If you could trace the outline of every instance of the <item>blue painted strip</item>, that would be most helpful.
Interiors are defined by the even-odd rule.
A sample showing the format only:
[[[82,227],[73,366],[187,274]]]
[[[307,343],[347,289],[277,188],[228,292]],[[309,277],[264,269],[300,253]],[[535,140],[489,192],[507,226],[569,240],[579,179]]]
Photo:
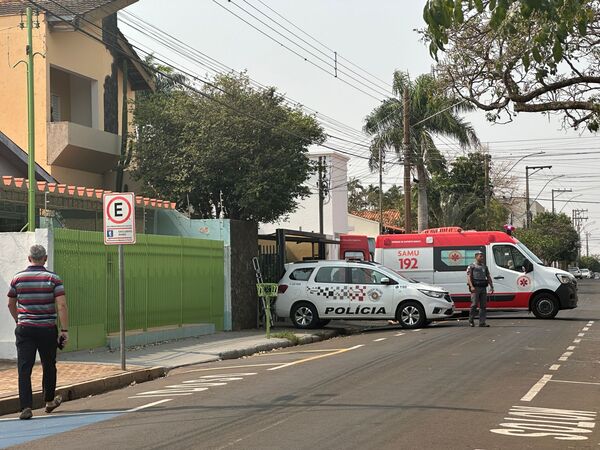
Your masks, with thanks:
[[[0,421],[0,448],[5,448],[44,438],[66,432],[85,426],[115,418],[123,414],[124,412],[95,413],[89,414],[71,414],[36,417],[29,420],[25,420],[13,419]]]

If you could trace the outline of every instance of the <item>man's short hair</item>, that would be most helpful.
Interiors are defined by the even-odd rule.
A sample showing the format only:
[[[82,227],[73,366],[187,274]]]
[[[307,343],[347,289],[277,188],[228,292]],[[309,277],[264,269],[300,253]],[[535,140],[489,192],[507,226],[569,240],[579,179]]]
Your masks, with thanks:
[[[41,245],[37,244],[30,247],[30,258],[33,260],[37,261],[41,261],[47,256],[46,249]]]

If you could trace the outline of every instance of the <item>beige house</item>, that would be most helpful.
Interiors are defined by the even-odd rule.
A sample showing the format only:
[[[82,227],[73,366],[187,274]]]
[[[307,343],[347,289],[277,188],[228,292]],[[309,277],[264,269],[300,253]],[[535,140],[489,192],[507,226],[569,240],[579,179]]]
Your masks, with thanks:
[[[35,104],[35,150],[38,179],[72,185],[114,190],[116,170],[121,150],[124,61],[127,61],[127,99],[134,100],[136,91],[153,89],[153,80],[117,26],[117,12],[138,0],[74,0],[59,3],[51,0],[36,0],[42,9],[36,19],[40,26],[33,31],[33,50],[45,56],[36,56],[34,68]],[[0,0],[0,60],[4,61],[0,66],[0,147],[0,175],[26,176],[28,136],[26,66],[17,62],[26,58],[27,31],[19,26],[26,19],[21,14],[31,3],[27,1]]]

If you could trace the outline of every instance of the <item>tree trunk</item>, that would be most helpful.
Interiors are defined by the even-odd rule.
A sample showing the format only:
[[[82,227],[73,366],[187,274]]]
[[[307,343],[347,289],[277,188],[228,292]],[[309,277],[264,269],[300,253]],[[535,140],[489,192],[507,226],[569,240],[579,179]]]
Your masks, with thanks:
[[[418,231],[420,232],[428,228],[428,213],[429,215],[428,207],[427,188],[428,182],[428,178],[426,170],[424,164],[421,162],[417,162],[416,166],[418,179]]]

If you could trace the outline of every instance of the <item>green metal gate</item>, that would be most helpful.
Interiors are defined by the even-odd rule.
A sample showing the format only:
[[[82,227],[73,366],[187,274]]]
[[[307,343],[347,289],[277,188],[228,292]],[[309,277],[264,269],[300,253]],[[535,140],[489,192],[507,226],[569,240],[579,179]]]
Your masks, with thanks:
[[[217,330],[223,330],[224,300],[224,254],[222,242],[178,237],[138,234],[136,245],[125,245],[126,301],[126,330],[146,330],[151,328],[199,323],[214,323]],[[69,305],[71,350],[92,348],[106,345],[106,335],[119,331],[117,246],[104,246],[102,233],[57,228],[54,233],[54,269],[64,280]]]

